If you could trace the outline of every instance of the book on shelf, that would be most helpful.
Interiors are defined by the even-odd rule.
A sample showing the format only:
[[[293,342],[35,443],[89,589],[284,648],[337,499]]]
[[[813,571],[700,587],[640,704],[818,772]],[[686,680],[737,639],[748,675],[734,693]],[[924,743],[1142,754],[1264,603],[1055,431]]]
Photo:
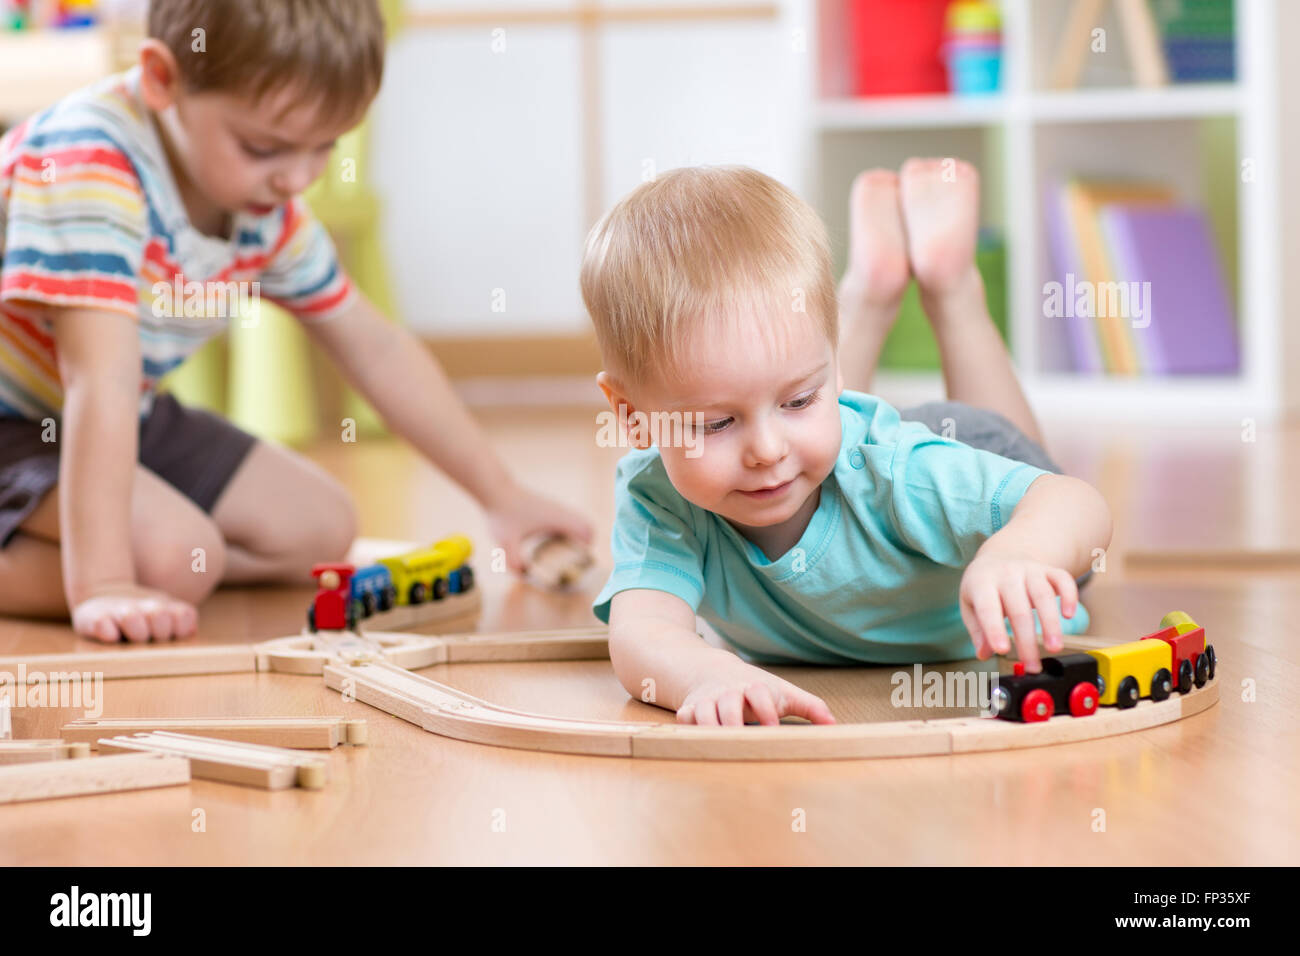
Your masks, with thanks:
[[[1179,203],[1172,190],[1154,182],[1072,180],[1052,186],[1044,203],[1052,269],[1044,289],[1044,316],[1067,338],[1075,371],[1127,376],[1231,373],[1240,367],[1239,345],[1233,310],[1209,223],[1202,209]]]

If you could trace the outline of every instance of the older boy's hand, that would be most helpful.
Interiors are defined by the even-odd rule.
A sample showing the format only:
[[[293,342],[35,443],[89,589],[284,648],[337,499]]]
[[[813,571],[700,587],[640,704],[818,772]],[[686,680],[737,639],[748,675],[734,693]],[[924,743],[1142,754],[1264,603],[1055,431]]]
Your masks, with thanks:
[[[777,725],[783,716],[797,716],[819,724],[835,724],[827,704],[819,698],[778,677],[742,661],[718,671],[711,671],[692,686],[677,713],[678,722],[706,726],[739,726],[755,722],[765,725]]]
[[[1062,613],[1068,618],[1074,617],[1078,597],[1077,584],[1069,572],[1028,557],[1000,554],[977,554],[966,570],[961,581],[959,605],[963,620],[972,637],[977,657],[982,660],[994,653],[1006,654],[1010,649],[1004,618],[1009,619],[1015,638],[1018,656],[1030,674],[1041,670],[1037,639],[1031,609],[1036,609],[1047,649],[1055,654],[1065,647],[1055,596],[1060,595]]]
[[[197,628],[197,610],[190,604],[172,597],[164,592],[129,584],[102,587],[92,596],[78,603],[72,610],[72,625],[79,634],[105,642],[116,642],[124,638],[131,641],[167,640],[192,634]]]
[[[495,538],[505,550],[508,568],[521,572],[524,568],[523,540],[534,535],[561,535],[589,547],[592,539],[592,529],[588,520],[578,513],[554,501],[517,487],[487,510],[489,525]]]

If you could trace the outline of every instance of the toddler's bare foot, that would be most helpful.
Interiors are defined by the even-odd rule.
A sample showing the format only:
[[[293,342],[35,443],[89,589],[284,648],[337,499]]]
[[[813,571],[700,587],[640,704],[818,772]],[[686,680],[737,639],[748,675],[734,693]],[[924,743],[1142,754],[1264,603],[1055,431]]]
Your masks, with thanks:
[[[976,170],[968,163],[955,159],[914,159],[904,162],[900,178],[900,194],[912,272],[916,276],[923,299],[947,299],[956,294],[969,294],[976,289],[982,301],[982,288],[975,265],[975,253],[978,225],[979,178]]]
[[[874,169],[859,173],[853,184],[850,200],[850,247],[847,267],[839,287],[841,339],[841,366],[847,387],[865,390],[869,385],[883,344],[897,316],[900,303],[910,278],[905,237],[899,200],[899,177],[891,170]]]

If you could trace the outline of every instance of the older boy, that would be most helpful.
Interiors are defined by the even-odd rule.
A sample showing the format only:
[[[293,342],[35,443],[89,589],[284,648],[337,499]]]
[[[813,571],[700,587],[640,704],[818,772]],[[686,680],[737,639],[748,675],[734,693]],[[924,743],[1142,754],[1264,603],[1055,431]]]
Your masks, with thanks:
[[[1062,649],[1061,614],[1082,630],[1075,577],[1088,569],[1092,548],[1109,544],[1111,519],[1103,498],[1086,483],[1060,474],[1039,446],[1036,427],[986,310],[974,260],[976,197],[974,169],[958,163],[951,183],[939,162],[917,161],[904,166],[902,187],[892,173],[864,175],[854,189],[851,264],[842,289],[851,374],[868,378],[910,272],[916,275],[939,339],[951,401],[916,413],[936,426],[952,417],[958,440],[942,437],[871,395],[843,390],[836,300],[825,229],[812,209],[771,178],[744,168],[676,169],[633,191],[592,230],[583,263],[581,287],[607,364],[598,381],[613,408],[692,430],[693,442],[644,441],[619,464],[612,576],[596,600],[595,613],[610,624],[610,656],[623,686],[640,698],[652,680],[655,702],[698,724],[774,723],[787,714],[833,723],[825,702],[750,662],[889,663],[1008,653],[1007,617],[1028,670],[1039,670],[1035,613],[1049,651]],[[744,659],[704,642],[694,629],[697,610]]]
[[[455,396],[440,368],[411,334],[384,319],[340,271],[332,244],[298,195],[322,173],[336,138],[359,122],[381,83],[384,26],[374,0],[153,0],[137,67],[72,96],[9,132],[0,142],[0,609],[8,614],[71,615],[76,631],[105,641],[167,639],[194,631],[197,605],[221,582],[303,580],[313,562],[342,558],[356,532],[353,508],[341,485],[306,460],[155,392],[157,380],[227,324],[228,317],[174,302],[162,308],[154,286],[252,284],[294,313],[393,429],[466,488],[485,508],[514,568],[519,566],[519,541],[532,532],[555,531],[586,540],[587,524],[575,514],[518,487]]]

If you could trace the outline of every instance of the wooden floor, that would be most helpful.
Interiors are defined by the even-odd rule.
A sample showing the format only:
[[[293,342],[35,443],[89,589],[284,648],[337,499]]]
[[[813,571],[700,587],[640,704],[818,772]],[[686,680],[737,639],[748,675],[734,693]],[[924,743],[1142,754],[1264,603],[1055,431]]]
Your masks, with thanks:
[[[1118,528],[1105,568],[1083,592],[1095,633],[1126,641],[1150,631],[1168,609],[1185,609],[1205,626],[1219,652],[1220,705],[1174,725],[1101,741],[1007,753],[863,761],[746,764],[634,760],[511,751],[440,738],[359,703],[345,704],[316,678],[269,674],[111,681],[104,684],[103,716],[344,714],[369,718],[371,744],[330,753],[332,779],[325,790],[268,792],[202,781],[183,787],[0,807],[0,864],[969,864],[1295,864],[1300,856],[1300,639],[1287,622],[1300,621],[1300,509],[1294,501],[1300,429],[1263,431],[1250,443],[1232,426],[1188,431],[1055,427],[1048,421],[1049,448],[1068,471],[1098,484],[1112,504]],[[398,444],[363,439],[359,444],[315,447],[311,455],[354,488],[367,536],[427,540],[460,530],[481,545],[476,562],[485,595],[484,630],[586,625],[601,572],[577,595],[549,596],[490,568],[490,538],[467,498]],[[594,447],[595,410],[484,412],[493,440],[518,474],[594,516],[606,565],[615,450]],[[629,699],[606,662],[443,665],[422,672],[496,702],[568,716],[671,720],[673,715]],[[297,632],[310,589],[271,588],[223,590],[201,608],[201,641],[230,644]],[[782,668],[782,675],[825,697],[840,722],[944,716],[953,712],[891,708],[887,698],[891,669]],[[64,626],[0,619],[0,655],[88,648]],[[15,708],[14,736],[51,736],[80,709]],[[1161,552],[1224,551],[1226,558],[1161,567]],[[1125,569],[1123,555],[1144,551],[1143,569]]]

